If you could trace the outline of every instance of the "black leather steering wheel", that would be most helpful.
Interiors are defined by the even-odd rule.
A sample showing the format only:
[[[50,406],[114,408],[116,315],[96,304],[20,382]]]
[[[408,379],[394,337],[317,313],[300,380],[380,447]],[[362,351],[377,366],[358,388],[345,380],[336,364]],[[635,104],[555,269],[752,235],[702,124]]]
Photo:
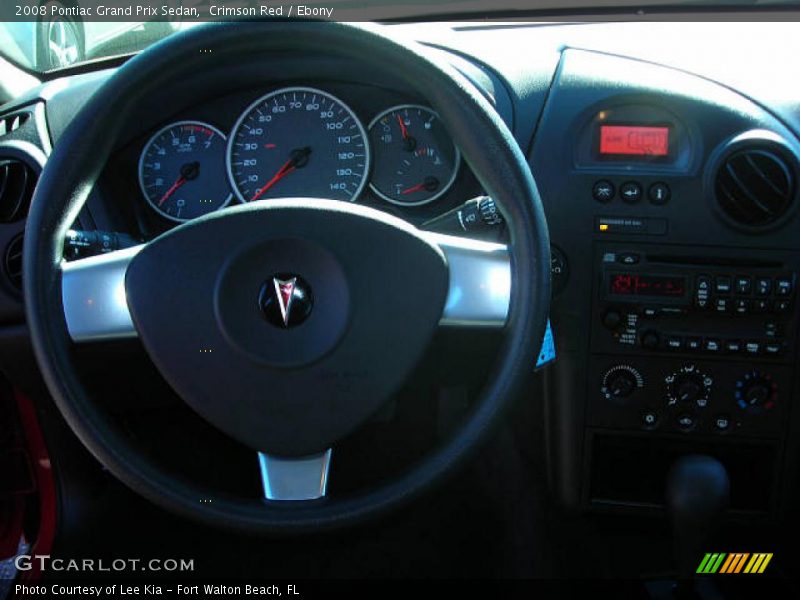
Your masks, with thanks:
[[[543,335],[550,299],[549,242],[544,213],[527,162],[503,121],[465,78],[417,44],[392,39],[378,26],[286,21],[206,25],[173,35],[128,61],[91,97],[58,142],[41,175],[29,215],[24,250],[25,298],[28,322],[38,362],[55,402],[80,440],[117,478],[150,500],[170,510],[213,524],[251,532],[292,532],[323,529],[357,522],[405,502],[440,479],[479,444],[499,421],[534,365]],[[216,66],[258,55],[279,57],[282,52],[333,54],[375,65],[389,65],[404,84],[420,93],[439,114],[475,175],[501,208],[511,239],[508,247],[419,231],[404,221],[359,205],[320,199],[265,201],[229,208],[181,225],[143,246],[68,263],[63,261],[63,241],[114,147],[125,120],[137,102],[213,61]],[[503,339],[491,377],[467,419],[448,440],[403,475],[377,488],[344,499],[324,496],[331,447],[368,418],[403,384],[438,326],[503,326]],[[236,499],[177,478],[140,450],[91,400],[75,363],[74,344],[93,340],[138,336],[161,374],[194,410],[225,433],[259,452],[266,499]],[[259,290],[287,271],[308,287],[289,293],[313,296],[313,305],[303,324],[281,328],[265,320]],[[161,308],[176,303],[182,306],[178,319]],[[162,260],[165,254],[184,257],[175,262]],[[160,289],[158,302],[153,301],[156,283]]]

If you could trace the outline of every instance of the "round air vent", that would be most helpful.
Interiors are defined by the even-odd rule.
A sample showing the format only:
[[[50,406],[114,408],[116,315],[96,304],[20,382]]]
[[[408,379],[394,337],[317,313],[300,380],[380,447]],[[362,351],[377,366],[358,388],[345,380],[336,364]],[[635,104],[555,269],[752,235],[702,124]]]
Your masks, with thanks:
[[[775,145],[744,145],[726,156],[717,169],[714,184],[715,197],[723,212],[735,222],[750,227],[763,227],[774,223],[786,214],[794,202],[796,190],[796,166],[790,163],[783,152]]]
[[[35,184],[35,176],[31,168],[25,163],[16,159],[0,158],[0,222],[8,222],[17,220],[25,216],[28,208]]]
[[[7,246],[4,257],[4,273],[11,286],[19,292],[22,288],[22,265],[23,243],[23,235],[20,234],[11,239]]]

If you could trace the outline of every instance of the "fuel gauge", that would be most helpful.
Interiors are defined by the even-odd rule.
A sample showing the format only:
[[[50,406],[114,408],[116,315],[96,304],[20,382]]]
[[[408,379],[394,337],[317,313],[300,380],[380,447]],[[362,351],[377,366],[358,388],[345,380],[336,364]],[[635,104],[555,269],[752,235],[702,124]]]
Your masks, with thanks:
[[[378,115],[369,126],[369,134],[374,156],[370,187],[381,198],[394,204],[405,206],[420,206],[440,198],[452,185],[455,180],[460,162],[460,153],[434,111],[420,105],[400,105],[391,108]]]

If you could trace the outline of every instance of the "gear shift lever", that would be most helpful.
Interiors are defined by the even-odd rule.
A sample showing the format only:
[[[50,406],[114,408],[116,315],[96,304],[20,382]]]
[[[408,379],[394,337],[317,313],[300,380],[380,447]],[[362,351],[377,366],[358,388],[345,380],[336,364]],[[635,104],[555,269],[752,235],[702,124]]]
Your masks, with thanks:
[[[726,469],[719,461],[709,456],[699,455],[682,457],[674,463],[668,475],[666,504],[672,521],[675,559],[677,570],[678,585],[676,589],[676,596],[689,599],[695,595],[693,580],[696,568],[703,553],[707,551],[706,545],[720,515],[727,507],[729,500],[730,484]]]

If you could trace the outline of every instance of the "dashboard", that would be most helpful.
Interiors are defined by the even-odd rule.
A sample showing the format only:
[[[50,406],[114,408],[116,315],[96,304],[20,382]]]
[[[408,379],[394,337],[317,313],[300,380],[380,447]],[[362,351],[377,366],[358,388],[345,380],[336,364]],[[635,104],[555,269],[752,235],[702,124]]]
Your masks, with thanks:
[[[235,204],[290,197],[331,198],[375,207],[419,224],[449,210],[482,191],[435,112],[421,100],[407,94],[351,82],[305,79],[224,93],[180,108],[151,127],[131,132],[131,139],[110,160],[100,186],[126,202],[116,217],[134,224],[136,236],[146,239],[178,224]]]
[[[554,291],[551,316],[559,360],[531,380],[530,402],[544,398],[550,484],[562,505],[578,510],[648,513],[662,509],[666,471],[677,456],[706,451],[727,467],[732,485],[731,509],[745,515],[775,515],[787,500],[780,493],[796,472],[800,443],[797,288],[800,271],[800,88],[787,78],[774,53],[800,50],[796,29],[787,24],[600,23],[577,25],[432,24],[396,25],[397,30],[423,41],[464,74],[493,103],[527,157],[543,201],[551,233]],[[81,229],[120,232],[140,240],[149,240],[180,223],[235,204],[289,196],[331,197],[375,207],[421,225],[481,194],[483,190],[425,100],[402,89],[389,74],[322,56],[294,56],[275,61],[255,59],[228,73],[211,68],[165,90],[160,98],[142,100],[78,221]],[[33,127],[47,123],[47,143],[55,143],[74,112],[114,70],[106,70],[53,81],[1,110],[2,115],[39,111],[27,127],[0,138],[0,157],[21,157],[19,144],[39,137]],[[22,318],[18,292],[2,299],[0,321],[17,324]],[[2,225],[0,241],[8,247],[25,226],[19,218]],[[709,39],[722,41],[709,53]]]

